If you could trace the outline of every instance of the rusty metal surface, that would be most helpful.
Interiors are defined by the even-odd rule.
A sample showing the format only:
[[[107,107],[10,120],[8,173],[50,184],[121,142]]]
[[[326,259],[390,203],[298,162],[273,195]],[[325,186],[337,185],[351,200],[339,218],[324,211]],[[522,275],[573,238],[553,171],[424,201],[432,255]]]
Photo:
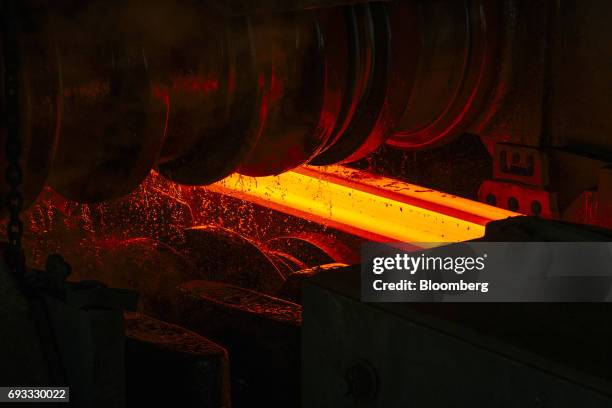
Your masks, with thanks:
[[[126,312],[124,317],[126,334],[126,360],[127,402],[128,406],[164,405],[197,406],[216,408],[227,408],[231,406],[229,375],[229,357],[227,351],[221,346],[197,334],[176,325],[170,324],[139,313]]]
[[[278,294],[278,297],[298,304],[302,304],[302,289],[305,283],[321,272],[331,270],[337,270],[340,274],[342,269],[349,265],[338,263],[332,263],[330,264],[325,264],[295,272],[289,276]]]
[[[202,281],[192,281],[179,286],[177,307],[175,319],[177,323],[224,345],[230,353],[232,374],[233,398],[236,405],[280,407],[297,406],[299,399],[299,382],[301,307],[296,304],[226,284]]]

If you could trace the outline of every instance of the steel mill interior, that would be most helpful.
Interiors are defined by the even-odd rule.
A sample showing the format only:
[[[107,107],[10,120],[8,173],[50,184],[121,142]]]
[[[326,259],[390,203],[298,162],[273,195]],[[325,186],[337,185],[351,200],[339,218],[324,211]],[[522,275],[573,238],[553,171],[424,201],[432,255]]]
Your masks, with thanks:
[[[452,304],[445,303],[373,304],[360,302],[359,268],[363,242],[409,243],[416,248],[468,241],[537,242],[612,241],[612,1],[601,0],[2,0],[0,44],[1,177],[3,253],[0,269],[0,386],[70,387],[70,403],[57,403],[62,407],[280,407],[284,408],[397,407],[612,407],[612,311],[605,302]]]

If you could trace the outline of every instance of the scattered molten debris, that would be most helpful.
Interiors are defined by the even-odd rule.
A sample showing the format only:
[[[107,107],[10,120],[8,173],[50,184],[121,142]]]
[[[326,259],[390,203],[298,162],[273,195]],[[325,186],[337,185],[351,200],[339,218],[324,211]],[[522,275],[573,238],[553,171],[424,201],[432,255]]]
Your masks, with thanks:
[[[79,204],[65,199],[48,187],[26,214],[25,240],[30,264],[41,269],[48,254],[61,252],[76,270],[75,277],[111,277],[104,265],[109,253],[139,238],[151,239],[150,248],[154,253],[162,242],[192,259],[201,258],[217,259],[217,266],[222,263],[220,250],[189,250],[192,232],[208,229],[212,236],[203,247],[214,248],[211,241],[218,241],[221,249],[230,241],[242,243],[231,250],[240,250],[249,247],[269,264],[270,273],[252,270],[252,274],[267,274],[270,280],[246,286],[269,293],[276,291],[289,272],[331,262],[356,263],[360,239],[381,241],[436,242],[460,241],[482,237],[487,221],[510,217],[517,214],[484,204],[399,181],[340,166],[332,166],[321,169],[306,167],[277,176],[255,178],[233,175],[209,187],[181,186],[165,179],[153,172],[135,192],[124,198],[98,204]],[[211,274],[200,267],[204,278]]]
[[[340,166],[330,166],[323,169],[305,167],[276,176],[256,178],[233,175],[212,186],[208,189],[256,203],[283,212],[317,222],[372,241],[427,243],[455,242],[483,237],[486,222],[511,217],[519,214],[466,199],[400,181],[378,176]]]

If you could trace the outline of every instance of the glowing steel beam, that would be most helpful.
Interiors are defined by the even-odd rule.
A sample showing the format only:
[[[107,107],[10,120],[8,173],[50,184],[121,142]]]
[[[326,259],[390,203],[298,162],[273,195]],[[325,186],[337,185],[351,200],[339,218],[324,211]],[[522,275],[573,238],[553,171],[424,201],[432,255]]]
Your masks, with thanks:
[[[485,224],[490,221],[520,215],[512,212],[411,184],[387,178],[374,176],[367,173],[339,166],[320,168],[306,167],[276,176],[253,178],[235,174],[209,187],[213,191],[250,201],[279,211],[310,220],[374,241],[387,242],[408,242],[419,243],[456,242],[483,237]]]

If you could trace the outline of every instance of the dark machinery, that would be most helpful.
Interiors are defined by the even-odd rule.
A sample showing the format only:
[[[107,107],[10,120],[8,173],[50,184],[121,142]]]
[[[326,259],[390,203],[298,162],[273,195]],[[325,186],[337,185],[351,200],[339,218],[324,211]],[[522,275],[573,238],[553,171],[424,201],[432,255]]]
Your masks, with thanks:
[[[469,179],[476,188],[452,186],[429,201],[402,192],[378,189],[360,179],[336,186],[354,200],[358,184],[365,194],[389,193],[386,198],[402,197],[406,203],[468,216],[470,202],[459,207],[443,201],[445,193],[460,195],[523,214],[612,228],[612,45],[612,6],[608,1],[500,0],[261,0],[5,0],[1,2],[0,62],[1,168],[9,170],[0,183],[0,195],[8,197],[10,262],[0,265],[1,320],[10,330],[0,340],[2,355],[21,360],[11,372],[0,370],[1,378],[73,386],[75,400],[117,406],[142,403],[147,390],[158,388],[148,403],[175,403],[177,389],[185,406],[251,406],[252,402],[288,408],[299,401],[300,341],[304,341],[306,406],[390,406],[400,403],[451,405],[488,401],[526,406],[608,406],[610,375],[601,372],[603,363],[580,361],[599,357],[606,363],[608,331],[597,325],[608,314],[601,307],[580,311],[544,307],[529,320],[521,319],[530,309],[498,309],[482,315],[471,309],[370,308],[356,301],[354,267],[359,239],[289,211],[299,222],[300,234],[289,234],[277,225],[277,233],[249,239],[224,227],[209,225],[192,208],[238,223],[285,224],[288,219],[257,208],[249,219],[235,210],[242,196],[216,197],[202,205],[205,192],[185,187],[210,185],[235,174],[258,177],[281,174],[305,165],[324,166],[340,164],[416,184],[404,161],[436,178]],[[41,296],[24,295],[20,210],[37,201],[30,223],[38,228],[30,253],[64,252],[72,264],[71,279],[92,277],[141,292],[139,312],[121,316],[123,309],[137,307],[133,293],[108,290],[93,282],[66,283],[71,268],[60,258],[51,257],[46,273],[32,274],[43,282]],[[361,325],[367,320],[370,328],[398,330],[396,339],[430,339],[427,345],[411,343],[427,360],[407,354],[397,359]],[[502,383],[479,396],[464,394],[448,400],[434,381],[447,384],[451,375],[463,377],[449,388],[459,394],[468,386],[466,371],[486,383],[489,370],[508,374]],[[565,326],[595,328],[589,353],[567,353],[566,343],[544,344]],[[557,224],[523,224],[503,223],[522,240],[558,240]],[[120,199],[140,190],[146,201],[172,190],[199,193],[135,208]],[[410,395],[396,396],[407,388],[392,373],[415,377]],[[86,342],[103,346],[108,339],[108,347],[87,347],[87,361],[71,351]],[[76,336],[72,326],[103,328]],[[510,340],[511,331],[525,335],[526,345]],[[509,319],[508,333],[498,327],[500,315]],[[502,226],[491,240],[509,240]],[[465,335],[464,328],[484,331],[482,336]],[[115,393],[86,393],[109,386]],[[404,341],[388,343],[400,354]],[[510,396],[515,385],[525,392],[518,397]],[[367,359],[392,363],[390,370]],[[443,366],[450,360],[469,369]],[[552,319],[542,330],[538,318]],[[492,219],[479,215],[480,227]],[[157,204],[160,213],[146,213]]]
[[[479,189],[480,200],[523,213],[603,225],[609,224],[609,112],[610,30],[605,21],[612,11],[606,2],[494,1],[398,1],[346,4],[269,2],[255,7],[238,2],[164,1],[75,1],[47,2],[31,0],[11,3],[14,31],[3,33],[18,39],[17,53],[3,56],[18,64],[25,201],[30,203],[46,182],[68,198],[83,202],[97,202],[124,195],[135,189],[153,167],[175,182],[192,185],[210,184],[234,172],[256,176],[276,174],[306,163],[322,165],[357,161],[385,144],[396,148],[420,151],[441,145],[466,132],[478,135],[492,157],[493,171]]]

